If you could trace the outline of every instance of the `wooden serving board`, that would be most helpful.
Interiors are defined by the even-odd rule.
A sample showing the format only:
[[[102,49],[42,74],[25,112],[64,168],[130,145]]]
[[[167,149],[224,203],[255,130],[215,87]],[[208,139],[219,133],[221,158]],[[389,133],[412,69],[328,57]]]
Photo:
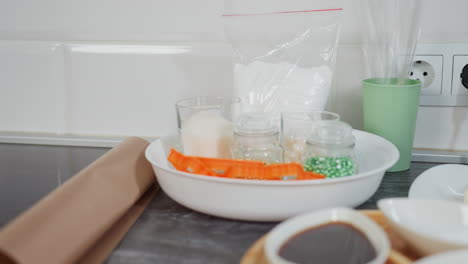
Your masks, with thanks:
[[[373,220],[382,227],[385,232],[386,232],[391,243],[392,248],[388,259],[386,264],[409,264],[416,260],[418,256],[409,246],[406,242],[399,237],[391,228],[383,214],[378,210],[362,210],[361,212]],[[241,260],[241,264],[270,264],[266,257],[264,253],[264,246],[266,235],[257,240],[247,251]]]

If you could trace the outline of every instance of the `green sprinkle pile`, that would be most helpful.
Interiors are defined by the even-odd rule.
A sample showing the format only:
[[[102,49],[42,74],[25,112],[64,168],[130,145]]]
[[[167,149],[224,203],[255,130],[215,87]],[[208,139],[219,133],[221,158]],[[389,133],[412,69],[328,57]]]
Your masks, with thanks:
[[[310,171],[324,175],[328,178],[335,178],[339,177],[353,175],[356,171],[356,166],[354,162],[351,158],[347,157],[311,157],[304,162],[304,168],[306,171]]]

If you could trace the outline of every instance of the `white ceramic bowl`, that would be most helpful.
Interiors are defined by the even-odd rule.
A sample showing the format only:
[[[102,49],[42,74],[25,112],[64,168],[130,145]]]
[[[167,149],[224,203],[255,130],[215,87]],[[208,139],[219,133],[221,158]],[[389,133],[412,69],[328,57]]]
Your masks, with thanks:
[[[282,245],[293,236],[307,229],[324,224],[338,221],[348,223],[362,232],[372,244],[376,251],[376,258],[367,264],[381,264],[386,262],[390,249],[390,243],[384,231],[373,221],[364,215],[354,210],[346,208],[332,208],[302,215],[292,218],[276,226],[267,236],[265,244],[265,253],[269,261],[273,264],[294,264],[280,257],[278,253]],[[315,245],[309,245],[312,247]]]
[[[146,150],[146,158],[152,165],[159,183],[163,190],[175,201],[187,207],[200,212],[221,217],[243,220],[260,221],[279,221],[308,211],[333,207],[355,207],[369,199],[376,191],[386,170],[395,164],[399,157],[398,149],[387,140],[372,134],[355,130],[354,134],[356,138],[356,155],[358,159],[359,173],[353,176],[331,179],[295,181],[273,181],[230,179],[199,175],[177,171],[168,164],[167,158],[170,148],[177,144],[173,137],[158,139],[151,143]]]
[[[422,255],[427,255],[450,250],[468,248],[468,206],[454,201],[396,198],[394,199],[385,199],[378,201],[378,206],[388,220],[393,229],[404,239]]]

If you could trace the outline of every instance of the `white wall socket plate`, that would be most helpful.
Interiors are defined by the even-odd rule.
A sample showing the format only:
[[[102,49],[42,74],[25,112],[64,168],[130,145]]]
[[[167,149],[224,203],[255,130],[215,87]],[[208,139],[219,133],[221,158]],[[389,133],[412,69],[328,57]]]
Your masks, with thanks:
[[[468,66],[468,55],[456,55],[454,56],[453,57],[453,63],[452,84],[452,95],[459,96],[468,96],[468,88],[463,85],[461,79],[461,73],[463,69],[467,64]]]
[[[421,89],[420,105],[427,106],[468,106],[468,89],[463,86],[461,82],[460,75],[463,68],[468,62],[468,44],[464,43],[435,43],[431,44],[423,43],[419,43],[416,49],[414,61],[422,60],[426,59],[430,65],[432,65],[434,69],[434,80],[437,79],[437,86],[440,78],[440,94],[436,86],[436,82],[433,81],[430,86]],[[442,70],[439,66],[440,60],[431,60],[435,58],[442,58]]]
[[[443,61],[443,55],[414,55],[410,78],[415,79],[422,81],[422,86],[421,95],[440,95],[442,92],[442,83]]]

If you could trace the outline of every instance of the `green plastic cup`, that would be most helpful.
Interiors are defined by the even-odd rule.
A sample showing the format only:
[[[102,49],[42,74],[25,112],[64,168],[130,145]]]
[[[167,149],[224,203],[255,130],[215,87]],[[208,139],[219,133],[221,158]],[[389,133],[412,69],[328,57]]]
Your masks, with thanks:
[[[413,144],[418,106],[421,87],[421,82],[418,80],[404,79],[394,79],[372,78],[363,80],[363,102],[364,124],[364,130],[371,133],[381,136],[394,144],[398,149],[400,153],[400,158],[396,164],[387,171],[394,172],[408,170],[411,162],[411,153]]]

